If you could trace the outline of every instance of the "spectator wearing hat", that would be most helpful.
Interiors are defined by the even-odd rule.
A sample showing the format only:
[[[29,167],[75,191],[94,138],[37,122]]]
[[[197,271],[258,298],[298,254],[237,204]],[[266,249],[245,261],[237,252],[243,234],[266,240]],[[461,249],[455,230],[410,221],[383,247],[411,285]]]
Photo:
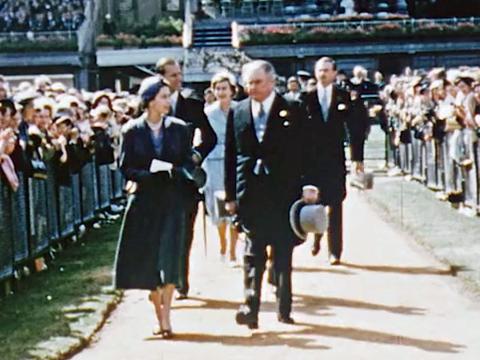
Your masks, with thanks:
[[[474,79],[468,76],[460,76],[455,83],[459,90],[456,100],[456,115],[463,129],[457,131],[456,150],[454,158],[463,169],[465,173],[465,186],[464,201],[461,210],[465,215],[470,215],[474,216],[476,214],[477,198],[477,185],[478,179],[476,174],[475,153],[476,144],[478,140],[476,132],[475,113],[476,102],[473,87]]]
[[[13,131],[14,137],[11,139],[15,142],[12,152],[8,154],[12,160],[15,171],[23,173],[27,171],[27,159],[25,153],[24,147],[26,146],[26,142],[21,145],[19,137],[18,125],[19,125],[17,109],[13,101],[9,99],[0,100],[0,119],[2,120],[0,123],[0,129],[3,130]]]
[[[299,101],[301,96],[301,92],[300,85],[298,80],[296,76],[292,76],[288,78],[287,83],[287,88],[288,92],[285,93],[284,96],[287,100],[292,101]]]
[[[74,155],[74,149],[68,146],[69,144],[69,140],[70,132],[73,126],[73,122],[69,116],[64,115],[55,118],[50,131],[51,137],[51,142],[54,149],[53,163],[55,164],[55,174],[57,186],[62,186],[67,187],[71,185],[71,174],[75,172],[75,169],[71,166]]]
[[[51,85],[51,81],[49,77],[45,75],[41,75],[41,76],[36,77],[34,81],[34,85],[37,92],[42,95],[45,95]]]
[[[96,109],[99,105],[104,105],[109,107],[110,111],[113,111],[113,107],[112,100],[110,96],[107,92],[103,91],[99,91],[94,94],[94,96],[92,102],[92,109]]]
[[[115,287],[125,289],[143,289],[150,290],[150,299],[154,306],[157,322],[153,333],[169,339],[172,335],[170,313],[172,298],[175,287],[183,281],[184,239],[189,227],[189,215],[190,199],[186,196],[188,181],[183,175],[185,169],[193,167],[191,139],[187,124],[179,119],[168,115],[170,108],[170,92],[169,85],[157,76],[143,80],[139,92],[145,112],[137,119],[125,125],[121,159],[121,169],[126,179],[135,185],[129,187],[130,193],[121,231],[115,264]]]
[[[340,88],[344,89],[349,90],[351,86],[351,84],[349,80],[345,71],[343,70],[338,70],[337,73],[336,79],[336,83]]]
[[[298,70],[296,74],[298,80],[302,91],[306,91],[306,86],[309,79],[313,77],[312,76],[311,73],[305,70]]]
[[[28,129],[30,125],[34,122],[34,115],[35,111],[34,106],[34,101],[38,96],[36,92],[31,88],[17,94],[15,98],[16,102],[20,104],[21,108],[21,121],[19,125],[19,134],[20,140],[24,143],[26,143],[28,138]]]
[[[204,103],[205,107],[207,107],[215,102],[216,98],[215,99],[214,91],[210,87],[204,90]]]
[[[14,191],[18,191],[17,190],[20,185],[18,177],[16,171],[14,163],[11,158],[11,156],[15,149],[16,139],[13,129],[9,128],[0,129],[0,179],[6,182],[10,187]],[[3,111],[0,103],[0,122],[3,122]]]
[[[108,106],[103,104],[98,106],[91,111],[92,115],[92,120],[91,127],[93,132],[92,137],[96,155],[95,160],[97,166],[108,165],[112,164],[115,160],[114,155],[113,140],[110,135],[109,130],[109,120],[112,116],[112,113]]]
[[[305,91],[307,93],[314,91],[316,91],[317,82],[315,78],[311,78],[309,79],[308,79],[306,84]]]
[[[377,87],[378,91],[383,91],[386,85],[385,81],[384,76],[380,71],[375,71],[374,76],[374,83]]]
[[[0,100],[3,100],[7,98],[9,94],[8,93],[8,83],[3,76],[0,75]]]
[[[55,82],[51,84],[50,90],[57,96],[59,96],[66,93],[67,92],[67,88],[63,83],[59,82]]]
[[[169,85],[171,93],[170,97],[171,105],[171,115],[183,120],[189,125],[192,133],[192,142],[194,132],[198,130],[200,134],[200,143],[194,146],[194,151],[192,155],[192,160],[199,166],[202,162],[214,148],[217,142],[217,138],[214,131],[211,126],[204,111],[204,105],[199,101],[192,98],[184,98],[181,93],[183,75],[179,63],[175,60],[171,58],[161,58],[156,65],[156,69],[158,73]],[[180,300],[188,297],[189,287],[189,260],[193,236],[193,229],[198,207],[199,196],[198,189],[193,186],[188,192],[191,202],[188,232],[185,239],[186,259],[184,263],[186,267],[183,272],[184,278],[182,282],[177,289],[179,294],[176,298]]]

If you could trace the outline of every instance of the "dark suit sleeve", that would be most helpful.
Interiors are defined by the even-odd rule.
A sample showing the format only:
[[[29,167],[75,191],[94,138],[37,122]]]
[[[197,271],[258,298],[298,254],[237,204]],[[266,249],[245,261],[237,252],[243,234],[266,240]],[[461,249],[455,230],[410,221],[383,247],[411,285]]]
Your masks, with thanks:
[[[313,126],[313,122],[312,117],[308,115],[307,106],[308,96],[304,95],[301,105],[302,120],[300,128],[302,143],[301,145],[302,153],[301,171],[302,175],[302,185],[312,185],[319,186],[314,164],[316,163],[315,148],[316,141],[318,141],[315,137],[316,131]]]
[[[195,127],[199,129],[201,133],[201,144],[193,148],[197,152],[201,155],[202,159],[205,159],[215,146],[217,142],[217,137],[214,130],[210,124],[206,115],[203,108],[203,104],[198,101],[193,102],[192,100],[191,104],[196,107]]]
[[[347,129],[349,133],[351,154],[351,161],[363,161],[363,148],[369,124],[369,122],[367,110],[362,100],[359,98],[354,101],[350,101],[349,111],[347,117],[346,121]]]
[[[234,118],[233,113],[231,110],[227,122],[226,136],[225,147],[225,183],[226,201],[232,201],[236,200],[236,179],[237,157],[237,148],[235,139],[234,128]]]
[[[308,117],[306,109],[303,102],[295,101],[291,102],[291,106],[295,114],[295,117],[298,123],[298,131],[297,142],[295,146],[297,153],[295,157],[297,164],[296,164],[298,172],[297,173],[299,177],[300,185],[302,186],[308,184],[308,177],[307,173],[309,164],[311,160],[311,153],[309,145],[311,141],[310,137],[311,133],[308,127]]]
[[[140,183],[150,178],[151,173],[147,170],[135,168],[135,157],[133,143],[134,145],[134,138],[135,134],[132,128],[130,130],[124,133],[122,145],[122,149],[120,159],[120,168],[123,174],[127,180],[131,180]]]

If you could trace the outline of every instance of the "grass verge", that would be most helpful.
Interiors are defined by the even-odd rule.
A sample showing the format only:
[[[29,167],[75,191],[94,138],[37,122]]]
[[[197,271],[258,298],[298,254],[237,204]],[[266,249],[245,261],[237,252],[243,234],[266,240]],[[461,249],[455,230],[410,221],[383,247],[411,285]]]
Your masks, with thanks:
[[[68,336],[70,331],[68,325],[69,321],[64,316],[62,308],[68,305],[75,305],[80,302],[80,298],[100,293],[102,286],[111,285],[111,276],[119,229],[120,220],[111,225],[107,225],[98,230],[91,230],[81,239],[76,243],[69,246],[53,260],[48,265],[48,270],[33,275],[20,281],[13,295],[0,299],[0,338],[2,342],[0,349],[0,359],[5,360],[14,360],[21,359],[27,356],[28,350],[32,349],[37,343],[48,339],[53,336]]]

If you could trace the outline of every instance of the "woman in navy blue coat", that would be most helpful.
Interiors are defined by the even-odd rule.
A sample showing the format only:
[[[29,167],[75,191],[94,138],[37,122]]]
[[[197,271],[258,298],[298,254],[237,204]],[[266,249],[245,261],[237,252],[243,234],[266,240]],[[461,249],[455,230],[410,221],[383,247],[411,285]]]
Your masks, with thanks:
[[[145,112],[141,117],[127,124],[124,132],[121,159],[121,170],[128,181],[133,184],[130,188],[127,208],[121,230],[115,265],[115,287],[125,289],[146,289],[151,291],[149,297],[154,305],[158,323],[153,332],[166,338],[171,337],[170,310],[173,292],[182,277],[183,262],[185,249],[182,240],[187,224],[188,190],[189,182],[183,174],[193,167],[190,130],[183,121],[167,115],[170,107],[169,99],[170,91],[166,83],[156,76],[143,81],[139,92]],[[170,170],[158,168],[159,160],[173,165]]]

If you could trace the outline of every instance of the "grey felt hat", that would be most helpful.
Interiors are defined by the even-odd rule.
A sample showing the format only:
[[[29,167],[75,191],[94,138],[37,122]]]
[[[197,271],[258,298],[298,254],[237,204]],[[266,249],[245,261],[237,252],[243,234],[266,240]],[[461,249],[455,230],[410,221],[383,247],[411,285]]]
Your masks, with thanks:
[[[327,228],[327,215],[325,206],[318,204],[308,204],[301,199],[295,202],[291,207],[290,212],[290,224],[293,231],[299,239],[305,241],[307,238],[308,233],[321,234],[325,232]]]

